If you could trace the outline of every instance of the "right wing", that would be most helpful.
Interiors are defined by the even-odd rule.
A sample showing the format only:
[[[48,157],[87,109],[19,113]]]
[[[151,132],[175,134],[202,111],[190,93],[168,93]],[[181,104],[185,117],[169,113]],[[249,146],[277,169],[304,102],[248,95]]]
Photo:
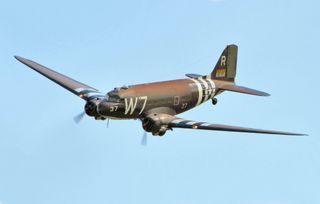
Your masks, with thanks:
[[[37,63],[33,61],[17,56],[15,56],[16,59],[27,66],[44,76],[61,86],[65,88],[71,92],[85,100],[90,100],[90,98],[104,97],[105,96],[96,89],[77,81],[57,72]]]
[[[168,123],[168,128],[177,128],[198,129],[206,130],[223,131],[239,132],[250,133],[270,134],[281,135],[302,136],[306,136],[306,134],[295,133],[279,131],[249,128],[234,126],[218,124],[212,124],[204,122],[198,122],[179,118],[175,118]]]

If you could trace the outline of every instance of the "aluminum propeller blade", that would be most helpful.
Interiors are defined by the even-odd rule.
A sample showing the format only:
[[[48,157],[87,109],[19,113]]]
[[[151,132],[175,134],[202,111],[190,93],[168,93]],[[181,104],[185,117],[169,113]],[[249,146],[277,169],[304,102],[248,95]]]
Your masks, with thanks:
[[[78,124],[83,118],[85,116],[85,112],[81,112],[83,113],[80,113],[73,118],[76,124],[77,123]]]
[[[146,146],[147,146],[147,132],[144,132],[143,136],[141,140],[141,145]]]

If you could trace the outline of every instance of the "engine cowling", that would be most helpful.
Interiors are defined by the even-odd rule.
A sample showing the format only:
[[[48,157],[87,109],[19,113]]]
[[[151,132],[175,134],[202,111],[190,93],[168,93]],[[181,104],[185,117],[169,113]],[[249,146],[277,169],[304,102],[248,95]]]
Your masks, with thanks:
[[[173,117],[163,114],[154,114],[152,115],[147,117],[143,119],[142,120],[142,126],[145,131],[150,132],[155,136],[163,136],[169,128],[168,127],[167,123],[168,117]]]
[[[101,102],[101,99],[97,98],[91,100],[86,103],[84,109],[85,109],[85,113],[89,116],[95,117],[95,119],[103,119],[105,118],[101,117],[100,113],[98,111],[98,107]]]

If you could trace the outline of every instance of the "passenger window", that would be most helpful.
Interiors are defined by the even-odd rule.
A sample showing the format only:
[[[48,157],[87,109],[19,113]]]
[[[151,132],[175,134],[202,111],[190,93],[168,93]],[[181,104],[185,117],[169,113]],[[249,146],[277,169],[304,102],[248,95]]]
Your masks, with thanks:
[[[180,97],[178,96],[174,96],[174,105],[179,105]]]

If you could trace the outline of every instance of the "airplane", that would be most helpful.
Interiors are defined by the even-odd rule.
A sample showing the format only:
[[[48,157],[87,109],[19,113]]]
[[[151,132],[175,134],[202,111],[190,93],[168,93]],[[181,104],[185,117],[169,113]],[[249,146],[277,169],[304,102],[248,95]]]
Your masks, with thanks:
[[[139,119],[142,123],[143,129],[155,136],[162,136],[169,130],[180,128],[236,132],[270,134],[280,135],[303,136],[307,134],[250,128],[193,121],[184,119],[176,116],[200,105],[210,100],[214,106],[217,104],[216,96],[226,91],[229,91],[259,96],[268,96],[270,94],[242,86],[235,85],[238,47],[232,43],[224,49],[212,72],[205,76],[197,74],[185,74],[189,78],[125,86],[115,88],[106,94],[102,93],[96,89],[30,60],[17,56],[14,57],[22,63],[66,89],[86,101],[84,108],[84,112],[74,118],[77,123],[82,119],[85,114],[98,120],[115,119]]]

